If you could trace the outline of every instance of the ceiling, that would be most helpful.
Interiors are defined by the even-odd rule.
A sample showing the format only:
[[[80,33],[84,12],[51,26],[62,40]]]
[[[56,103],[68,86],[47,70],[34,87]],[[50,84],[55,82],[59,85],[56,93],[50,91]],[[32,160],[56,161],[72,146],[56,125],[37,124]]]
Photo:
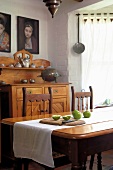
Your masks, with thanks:
[[[97,11],[102,12],[111,12],[112,14],[113,8],[113,0],[103,0],[100,2],[96,3],[92,5],[90,5],[86,7],[79,9],[79,11],[85,11],[83,12],[87,11],[91,12],[89,11],[93,12],[94,11],[99,12]]]

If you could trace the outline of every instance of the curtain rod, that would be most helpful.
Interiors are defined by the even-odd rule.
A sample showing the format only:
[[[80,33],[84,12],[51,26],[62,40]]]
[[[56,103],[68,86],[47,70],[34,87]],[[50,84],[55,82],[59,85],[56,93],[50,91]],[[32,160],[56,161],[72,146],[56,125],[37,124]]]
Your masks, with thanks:
[[[113,15],[113,13],[91,13],[90,15],[96,15],[94,14],[99,15],[103,14],[106,15],[108,14]],[[82,14],[84,15],[88,15],[90,14]],[[77,13],[77,15],[78,15],[78,14]]]
[[[96,15],[94,14],[99,15],[103,14],[106,15],[108,14],[113,15],[113,13],[91,13],[90,15]],[[78,13],[77,15],[76,13],[77,16],[82,15]],[[81,14],[84,15],[88,15],[90,14],[85,13],[87,14]]]

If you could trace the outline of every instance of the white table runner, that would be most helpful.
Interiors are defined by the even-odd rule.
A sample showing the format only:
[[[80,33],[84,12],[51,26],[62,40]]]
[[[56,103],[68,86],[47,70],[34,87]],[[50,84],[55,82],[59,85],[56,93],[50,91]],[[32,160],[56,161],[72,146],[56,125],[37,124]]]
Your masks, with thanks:
[[[15,157],[22,158],[28,158],[47,166],[52,167],[54,167],[54,163],[52,155],[51,138],[51,134],[53,130],[55,130],[63,128],[70,128],[70,126],[60,126],[44,124],[39,123],[39,120],[30,120],[32,121],[28,121],[18,122],[14,124],[14,133],[13,148]],[[106,108],[104,109],[96,109],[95,112],[93,112],[91,117],[89,118],[82,118],[82,120],[86,120],[84,121],[88,124],[105,121],[109,120],[113,120],[113,108]]]
[[[39,123],[39,120],[30,120],[32,121],[28,121],[18,122],[14,124],[14,128],[13,132],[14,136],[13,143],[13,148],[15,157],[22,158],[28,158],[40,163],[46,165],[50,167],[54,167],[54,163],[52,155],[51,138],[51,134],[53,130],[64,128],[70,128],[67,126],[59,126],[43,124]]]

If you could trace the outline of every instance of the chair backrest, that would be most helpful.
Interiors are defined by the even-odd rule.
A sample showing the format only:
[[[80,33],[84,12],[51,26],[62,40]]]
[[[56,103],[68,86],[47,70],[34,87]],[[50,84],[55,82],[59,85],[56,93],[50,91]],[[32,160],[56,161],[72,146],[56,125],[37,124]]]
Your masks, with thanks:
[[[93,109],[93,91],[92,86],[89,86],[90,91],[88,92],[77,92],[74,90],[74,86],[71,86],[72,98],[72,102],[71,109],[72,111],[76,109],[80,111],[80,110],[84,110]]]
[[[23,92],[23,109],[22,116],[28,116],[40,114],[44,114],[47,113],[51,114],[52,112],[52,91],[51,87],[48,87],[49,94],[48,92],[48,94],[31,94],[27,93],[27,91],[25,87],[22,88]]]

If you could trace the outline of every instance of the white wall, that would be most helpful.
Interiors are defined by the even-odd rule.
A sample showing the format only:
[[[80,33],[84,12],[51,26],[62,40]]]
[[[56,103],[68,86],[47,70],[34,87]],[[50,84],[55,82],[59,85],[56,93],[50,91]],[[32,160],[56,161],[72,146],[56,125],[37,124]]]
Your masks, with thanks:
[[[47,23],[48,12],[47,8],[43,2],[44,1],[38,0],[4,0],[0,0],[0,12],[1,12],[12,15],[11,16],[11,53],[6,53],[0,52],[0,56],[4,56],[3,55],[10,57],[13,57],[13,55],[16,51],[17,53],[17,16],[20,16],[33,19],[39,20],[39,54],[33,55],[35,59],[36,58],[41,58],[48,59],[48,45],[47,40],[48,36]]]

